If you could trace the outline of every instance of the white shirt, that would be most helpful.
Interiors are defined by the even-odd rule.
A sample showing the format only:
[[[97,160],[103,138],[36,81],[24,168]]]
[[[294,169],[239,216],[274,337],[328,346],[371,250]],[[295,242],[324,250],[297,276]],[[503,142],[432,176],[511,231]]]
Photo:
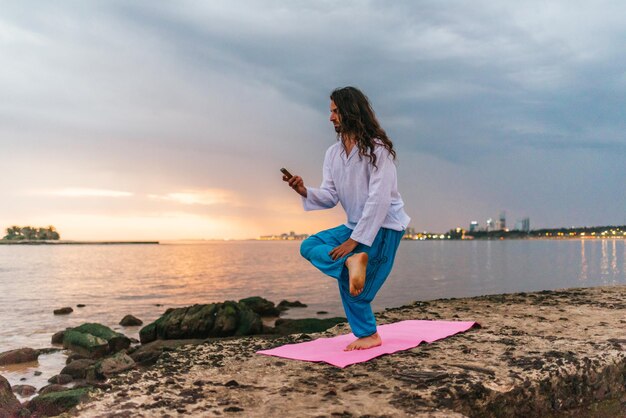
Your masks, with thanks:
[[[370,247],[381,227],[399,231],[406,229],[411,219],[404,211],[404,204],[397,189],[397,173],[393,157],[384,146],[377,144],[374,149],[377,168],[373,166],[369,158],[359,156],[358,146],[354,146],[347,157],[342,143],[339,141],[327,149],[323,166],[323,179],[320,188],[307,187],[307,198],[302,198],[305,211],[331,208],[340,202],[347,215],[346,226],[352,230],[351,239]]]

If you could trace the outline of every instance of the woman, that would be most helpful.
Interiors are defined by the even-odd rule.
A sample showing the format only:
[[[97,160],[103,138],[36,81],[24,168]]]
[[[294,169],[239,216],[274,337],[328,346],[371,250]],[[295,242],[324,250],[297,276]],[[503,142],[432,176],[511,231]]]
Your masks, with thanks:
[[[318,188],[305,187],[301,176],[282,177],[293,189],[301,195],[305,211],[333,208],[339,202],[347,213],[347,222],[343,225],[317,233],[304,241],[301,246],[301,254],[323,273],[337,279],[344,310],[356,340],[347,346],[344,350],[366,349],[381,345],[382,341],[376,330],[376,321],[371,308],[371,302],[390,273],[398,246],[410,219],[403,209],[404,204],[397,189],[396,154],[391,141],[379,124],[367,98],[358,88],[347,87],[334,90],[330,97],[330,120],[334,125],[338,141],[327,150],[324,161],[322,185]]]

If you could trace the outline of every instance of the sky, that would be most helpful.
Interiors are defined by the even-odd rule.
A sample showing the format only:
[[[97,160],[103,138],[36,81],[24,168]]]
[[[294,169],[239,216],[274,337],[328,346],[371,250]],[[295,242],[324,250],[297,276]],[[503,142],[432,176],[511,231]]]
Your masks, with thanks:
[[[243,239],[284,232],[311,233],[346,221],[342,208],[304,213],[299,197],[281,181],[281,166],[303,177],[306,185],[319,186],[324,153],[337,139],[329,117],[329,93],[336,87],[355,85],[366,93],[398,153],[399,189],[415,230],[441,232],[494,218],[505,210],[508,224],[529,216],[531,228],[626,224],[626,53],[626,4],[619,1],[349,1],[274,1],[200,2],[116,1],[0,1],[0,153],[2,157],[0,225],[56,226],[64,240],[107,240]]]

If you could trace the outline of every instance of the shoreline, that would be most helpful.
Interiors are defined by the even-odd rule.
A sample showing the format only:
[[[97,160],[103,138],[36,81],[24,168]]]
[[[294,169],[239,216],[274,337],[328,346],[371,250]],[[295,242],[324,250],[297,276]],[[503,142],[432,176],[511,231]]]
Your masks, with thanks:
[[[478,321],[482,327],[440,341],[340,369],[323,363],[310,363],[257,355],[256,350],[350,332],[346,323],[319,334],[296,334],[283,337],[256,336],[222,340],[209,340],[168,351],[151,368],[131,370],[110,379],[110,388],[94,391],[89,402],[78,405],[77,414],[84,417],[126,416],[217,416],[229,413],[240,416],[268,416],[285,415],[308,416],[330,415],[343,416],[373,415],[406,416],[537,416],[566,417],[580,415],[623,416],[626,412],[626,336],[623,331],[626,321],[626,285],[434,300],[388,309],[376,314],[380,324],[407,319],[454,320]]]
[[[520,241],[529,240],[536,241],[626,241],[626,237],[618,236],[608,236],[604,237],[596,236],[579,236],[575,237],[509,237],[505,238],[489,237],[455,239],[441,238],[415,239],[404,237],[402,242],[427,242],[431,241],[435,242],[448,241],[462,242],[485,241],[509,241],[507,240]],[[45,245],[162,245],[162,241],[66,241],[62,240],[54,241],[44,240],[20,241],[4,240],[0,239],[0,245],[20,245],[25,246],[30,245],[34,246]],[[300,242],[303,240],[267,239],[225,239],[223,240],[183,240],[163,241],[164,244],[196,244],[238,242]]]
[[[5,240],[0,240],[0,245],[159,245],[160,241],[69,241],[59,240],[55,241],[49,240],[23,240],[19,241]]]

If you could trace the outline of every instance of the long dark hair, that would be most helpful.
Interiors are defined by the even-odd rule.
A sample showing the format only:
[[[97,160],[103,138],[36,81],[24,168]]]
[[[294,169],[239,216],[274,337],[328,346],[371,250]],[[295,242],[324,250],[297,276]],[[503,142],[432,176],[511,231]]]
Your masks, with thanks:
[[[360,90],[354,87],[348,86],[349,87],[337,88],[331,93],[330,98],[336,105],[340,118],[340,132],[338,132],[338,139],[343,135],[347,135],[354,136],[359,150],[359,155],[368,157],[375,168],[377,156],[374,153],[375,143],[375,139],[381,142],[395,160],[396,154],[392,142],[388,137],[385,131],[380,125],[368,99]]]

